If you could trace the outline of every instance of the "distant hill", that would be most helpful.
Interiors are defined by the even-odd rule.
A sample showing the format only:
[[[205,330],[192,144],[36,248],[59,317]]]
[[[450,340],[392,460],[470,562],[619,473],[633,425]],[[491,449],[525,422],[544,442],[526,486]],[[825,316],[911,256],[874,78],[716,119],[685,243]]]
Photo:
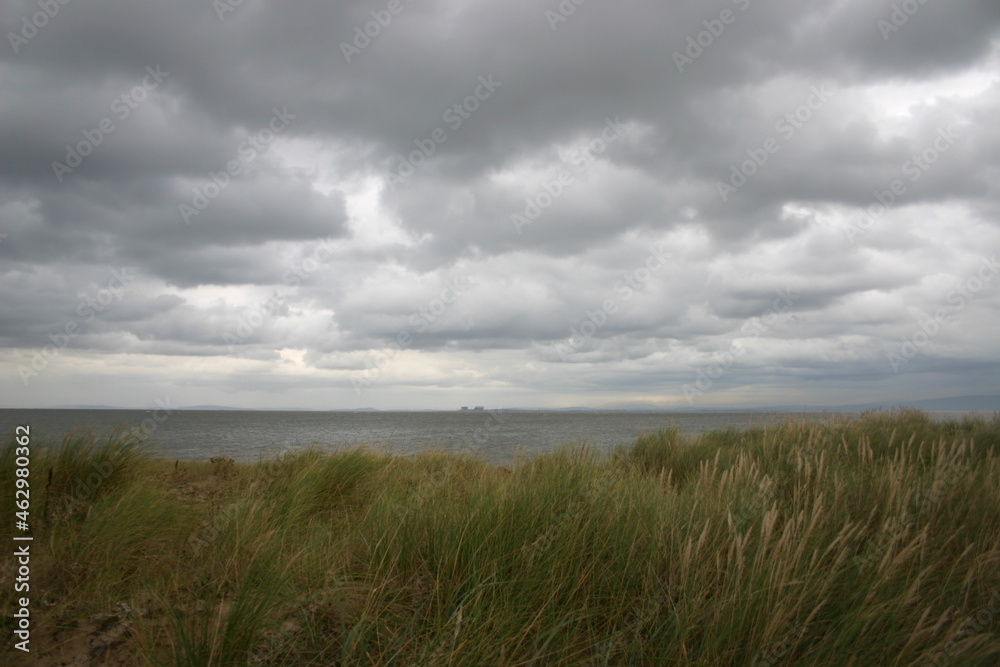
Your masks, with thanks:
[[[550,412],[717,412],[725,411],[734,412],[856,412],[872,409],[891,409],[895,407],[911,407],[929,411],[978,411],[987,412],[1000,411],[1000,395],[984,396],[963,396],[913,401],[885,401],[833,406],[811,405],[782,405],[746,408],[726,407],[704,407],[700,406],[665,408],[651,404],[637,403],[618,404],[602,408],[580,406],[557,408],[524,408],[512,407],[499,409],[504,411],[519,412],[539,411]],[[216,405],[179,406],[178,410],[231,411],[248,410],[244,408]],[[137,409],[103,405],[62,405],[52,409],[101,410]],[[381,410],[375,408],[365,407],[326,410],[332,412],[376,412]],[[310,409],[280,408],[279,411],[316,411]],[[406,412],[437,412],[441,410],[398,410]],[[158,409],[153,406],[142,409]],[[468,414],[477,413],[469,409]],[[249,410],[263,410],[256,407]]]
[[[116,406],[98,405],[63,405],[61,406],[55,406],[51,409],[65,409],[88,410],[116,410],[125,409]]]
[[[615,406],[615,410],[643,411],[694,412],[703,411],[708,412],[727,411],[744,412],[821,412],[825,411],[842,412],[856,412],[873,409],[891,409],[895,407],[911,407],[929,411],[982,411],[987,412],[1000,411],[1000,394],[990,396],[964,396],[914,401],[889,401],[830,406],[818,405],[781,405],[747,408],[719,407],[683,407],[666,409],[647,404],[631,404]]]
[[[1000,411],[1000,395],[992,396],[966,396],[906,402],[894,402],[870,403],[845,406],[841,406],[837,409],[847,411],[899,407],[912,407],[930,411]]]

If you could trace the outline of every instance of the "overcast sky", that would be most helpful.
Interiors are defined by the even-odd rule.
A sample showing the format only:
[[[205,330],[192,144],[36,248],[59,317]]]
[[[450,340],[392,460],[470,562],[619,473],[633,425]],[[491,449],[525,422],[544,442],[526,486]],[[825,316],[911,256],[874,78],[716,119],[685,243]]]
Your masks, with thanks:
[[[0,391],[4,408],[97,403],[141,408],[155,402],[277,408],[617,407],[640,404],[690,408],[897,401],[1000,392],[1000,4],[995,0],[724,0],[706,1],[457,0],[347,2],[238,0],[5,0],[0,9]]]

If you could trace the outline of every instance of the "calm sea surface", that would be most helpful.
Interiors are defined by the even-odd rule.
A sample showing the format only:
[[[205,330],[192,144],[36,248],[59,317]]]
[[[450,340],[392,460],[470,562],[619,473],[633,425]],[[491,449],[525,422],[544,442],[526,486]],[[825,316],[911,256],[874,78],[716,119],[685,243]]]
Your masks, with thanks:
[[[166,458],[195,460],[221,456],[248,461],[314,445],[331,450],[363,444],[404,455],[433,449],[452,452],[470,452],[495,463],[511,462],[518,451],[528,458],[568,444],[588,443],[596,452],[633,442],[640,432],[677,424],[688,435],[714,429],[783,422],[787,416],[818,421],[830,413],[701,412],[693,413],[574,412],[342,412],[177,410],[157,423],[151,410],[0,410],[0,426],[5,442],[17,425],[30,424],[33,442],[58,441],[72,427],[95,426],[101,433],[122,424],[137,428],[145,421],[153,454]]]

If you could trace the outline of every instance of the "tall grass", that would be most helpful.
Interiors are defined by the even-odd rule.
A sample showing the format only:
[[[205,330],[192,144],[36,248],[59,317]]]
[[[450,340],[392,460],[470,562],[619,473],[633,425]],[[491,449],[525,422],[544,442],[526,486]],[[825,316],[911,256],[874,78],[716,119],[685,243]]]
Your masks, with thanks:
[[[101,437],[92,429],[75,429],[67,433],[60,443],[36,443],[32,448],[30,470],[33,522],[51,525],[74,516],[78,518],[100,499],[125,486],[135,477],[143,457],[142,437],[135,431],[121,427]],[[0,465],[9,480],[13,480],[15,441],[11,437],[0,452]],[[4,483],[1,497],[4,507],[12,507],[14,503],[14,484]],[[7,537],[10,529],[5,524],[2,536]]]
[[[675,429],[643,434],[633,445],[604,455],[576,447],[526,461],[507,471],[474,458],[435,454],[398,458],[363,449],[330,454],[317,451],[230,469],[197,461],[179,465],[142,456],[139,450],[86,506],[39,528],[37,586],[50,607],[36,607],[43,637],[81,617],[125,602],[135,612],[119,648],[141,663],[178,665],[287,664],[563,664],[568,665],[997,664],[1000,653],[1000,415],[939,422],[918,411],[898,411],[707,433],[691,440]],[[53,468],[53,480],[86,473],[94,458],[51,453],[40,458]],[[0,458],[10,471],[9,445]]]

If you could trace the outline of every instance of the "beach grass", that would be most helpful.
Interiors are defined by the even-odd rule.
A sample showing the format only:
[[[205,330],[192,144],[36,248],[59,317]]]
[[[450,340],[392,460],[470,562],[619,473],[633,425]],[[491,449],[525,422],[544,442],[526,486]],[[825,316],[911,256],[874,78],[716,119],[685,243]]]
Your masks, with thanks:
[[[1000,414],[941,421],[912,409],[685,435],[675,428],[645,433],[632,445],[602,454],[579,445],[503,467],[469,456],[430,453],[404,457],[364,448],[327,453],[315,449],[255,463],[156,460],[130,432],[76,431],[54,445],[32,451],[31,656],[12,649],[14,619],[5,615],[4,664],[56,664],[83,656],[93,664],[207,665],[994,665],[1000,663]],[[15,609],[13,558],[3,559],[1,598],[4,610]],[[0,451],[4,480],[14,480],[14,441]],[[14,485],[4,483],[1,501],[14,512]],[[0,534],[12,545],[12,520]]]

